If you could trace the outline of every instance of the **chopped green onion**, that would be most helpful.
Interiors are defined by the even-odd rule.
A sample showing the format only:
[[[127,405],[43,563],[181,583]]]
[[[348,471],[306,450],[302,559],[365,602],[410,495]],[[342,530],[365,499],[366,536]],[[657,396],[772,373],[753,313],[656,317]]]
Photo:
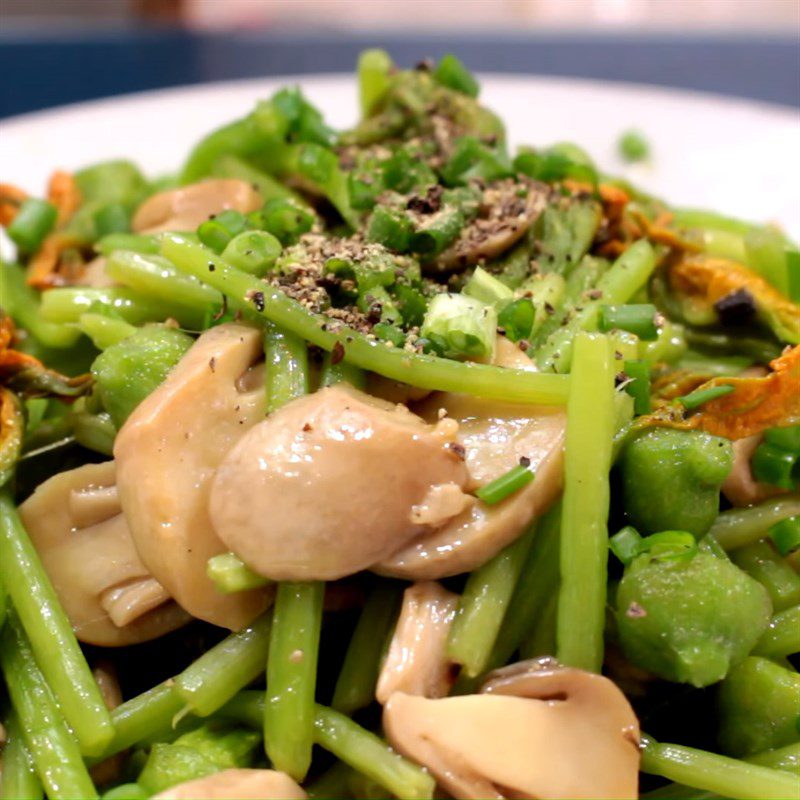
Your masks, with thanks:
[[[498,315],[498,325],[512,342],[529,339],[533,331],[536,315],[536,311],[532,302],[529,298],[522,298],[507,305]]]
[[[406,252],[410,245],[413,228],[411,221],[407,215],[401,212],[387,208],[383,206],[377,206],[374,211],[370,220],[366,235],[368,240],[382,245],[388,249],[397,252]]]
[[[658,338],[658,330],[656,324],[657,310],[653,304],[628,304],[624,305],[604,305],[600,307],[599,330],[606,332],[617,329],[627,331],[636,335],[641,339],[647,341],[652,341]]]
[[[233,593],[261,587],[269,583],[269,580],[254,572],[233,553],[228,552],[211,558],[207,561],[206,573],[210,580],[214,583],[217,590],[225,594]]]
[[[435,80],[442,85],[472,97],[477,97],[479,93],[479,84],[459,59],[451,53],[443,56],[433,73]]]
[[[432,259],[440,254],[458,237],[465,222],[464,213],[458,208],[446,208],[432,216],[411,238],[411,249],[428,259]]]
[[[721,385],[704,389],[699,389],[681,397],[677,398],[677,402],[681,404],[687,409],[694,409],[710,401],[726,395],[734,391],[733,385]]]
[[[634,130],[630,130],[622,134],[618,142],[618,150],[621,157],[624,161],[631,163],[642,161],[647,159],[649,155],[649,145],[647,139],[638,131]]]
[[[514,296],[511,289],[481,267],[477,267],[463,289],[463,293],[487,305],[493,306],[499,310],[511,302]],[[533,320],[531,317],[531,325]]]
[[[782,449],[793,452],[800,452],[800,425],[767,429],[764,433],[764,439],[769,444]]]
[[[528,464],[520,463],[501,476],[482,487],[478,489],[475,493],[478,498],[488,505],[496,505],[524,487],[534,479],[535,475],[529,468]]]
[[[636,415],[648,414],[651,410],[650,379],[650,365],[648,361],[642,360],[625,360],[624,365],[624,373],[632,380],[625,386],[625,390],[634,400],[634,411]]]
[[[94,250],[100,254],[106,256],[117,250],[131,251],[142,254],[157,255],[160,249],[160,243],[157,235],[137,234],[122,232],[106,234],[94,244]]]
[[[263,276],[271,269],[282,250],[281,244],[275,236],[265,231],[246,231],[237,235],[229,241],[222,252],[222,256],[234,266],[246,272],[259,276]]]
[[[247,221],[243,214],[229,209],[218,214],[201,224],[196,231],[201,242],[219,255],[233,238],[245,230]]]
[[[94,215],[95,234],[98,239],[112,234],[125,233],[129,231],[131,222],[130,213],[124,204],[118,203],[111,203],[100,208]]]
[[[751,464],[754,477],[758,481],[790,490],[794,488],[798,479],[798,468],[800,464],[800,452],[790,452],[765,442],[758,446],[751,460]]]
[[[390,73],[393,65],[391,57],[383,49],[369,49],[362,52],[359,57],[357,70],[358,76],[360,105],[363,117],[369,116],[375,109],[386,92],[390,83]]]
[[[54,205],[46,201],[34,198],[30,198],[21,204],[16,216],[7,229],[8,236],[21,251],[32,253],[38,249],[44,239],[55,225],[58,213]]]
[[[800,302],[800,250],[794,247],[787,247],[785,252],[788,288],[788,295],[792,301],[796,303]]]
[[[779,553],[783,556],[786,556],[800,547],[800,516],[795,516],[780,521],[769,529],[769,535]]]
[[[609,539],[609,547],[616,557],[626,566],[640,553],[642,538],[633,526],[626,526]]]
[[[648,554],[652,559],[663,560],[674,560],[679,561],[688,560],[694,557],[698,550],[697,541],[691,533],[684,531],[666,531],[653,534],[641,540],[639,547],[639,554]]]
[[[313,213],[303,208],[291,199],[283,198],[276,198],[266,203],[263,209],[250,216],[250,221],[260,228],[272,234],[285,246],[293,243],[304,233],[310,231],[313,226],[315,218]]]
[[[493,308],[462,294],[443,293],[437,295],[431,300],[420,331],[422,336],[430,338],[439,337],[443,343],[445,351],[456,356],[484,357],[493,353],[496,338],[497,316]]]

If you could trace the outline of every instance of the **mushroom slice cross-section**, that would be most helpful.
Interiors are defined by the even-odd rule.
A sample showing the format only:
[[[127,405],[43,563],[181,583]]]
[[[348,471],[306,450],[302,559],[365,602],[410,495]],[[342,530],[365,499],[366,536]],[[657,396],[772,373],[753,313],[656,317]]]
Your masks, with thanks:
[[[541,516],[558,496],[563,484],[563,447],[567,416],[562,408],[513,404],[452,393],[436,393],[413,408],[425,419],[432,420],[443,416],[458,423],[458,436],[475,488],[484,485],[501,476],[525,459],[535,475],[534,480],[497,505],[490,506],[478,501],[432,532],[427,532],[399,548],[374,568],[379,573],[412,580],[433,580],[473,570],[493,556],[523,533],[533,520]],[[527,356],[503,337],[498,337],[495,364],[512,368],[535,368]]]
[[[405,590],[400,614],[386,658],[381,669],[376,689],[377,701],[384,704],[395,691],[432,698],[445,696],[454,682],[455,672],[446,656],[447,639],[458,607],[458,596],[446,590],[437,582],[427,581],[413,584]]]
[[[172,601],[169,595],[143,565],[135,549],[127,522],[122,512],[115,483],[115,463],[110,461],[99,464],[91,464],[57,474],[40,485],[20,507],[20,515],[78,638],[84,642],[104,646],[123,646],[156,638],[188,622],[190,617]]]
[[[456,425],[449,421],[431,426],[403,406],[390,404],[341,384],[289,402],[249,431],[224,459],[213,482],[210,501],[210,515],[220,539],[254,571],[273,580],[334,580],[367,568],[432,526],[431,514],[424,521],[416,518],[421,506],[434,497],[439,517],[457,514],[473,499],[461,491],[470,476],[458,451],[452,448]]]
[[[209,179],[200,182],[158,193],[145,200],[135,212],[132,222],[132,228],[135,232],[152,233],[167,231],[194,231],[201,223],[226,210],[232,210],[247,213],[257,210],[261,205],[261,196],[250,183],[236,179]]]
[[[267,769],[243,769],[231,768],[197,779],[187,781],[172,787],[154,796],[152,800],[303,800],[308,796],[299,785],[285,773]]]
[[[392,694],[384,709],[384,729],[392,746],[407,757],[428,768],[448,793],[457,798],[550,798],[554,800],[584,798],[636,798],[639,762],[639,731],[637,719],[621,691],[607,678],[580,670],[536,663],[515,665],[492,675],[479,694],[430,700],[401,693]]]
[[[242,436],[265,415],[264,384],[253,387],[247,377],[262,348],[259,330],[239,323],[228,323],[206,330],[184,356],[162,384],[136,408],[117,435],[114,451],[117,462],[117,484],[123,509],[142,562],[184,609],[197,618],[231,629],[242,628],[264,609],[271,596],[267,588],[225,595],[219,592],[206,574],[207,559],[228,551],[213,529],[208,512],[208,494],[217,467]]]

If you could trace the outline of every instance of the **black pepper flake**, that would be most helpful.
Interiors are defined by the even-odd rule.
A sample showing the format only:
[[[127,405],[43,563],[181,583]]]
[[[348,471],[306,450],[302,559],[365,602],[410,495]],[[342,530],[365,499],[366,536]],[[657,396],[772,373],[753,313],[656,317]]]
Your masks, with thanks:
[[[466,451],[463,445],[459,443],[455,442],[451,442],[446,445],[449,450],[458,458],[463,461],[465,460],[466,456]]]
[[[517,343],[517,345],[523,352],[527,352],[530,347],[530,342],[524,339],[520,339]]]
[[[340,341],[337,341],[334,345],[331,351],[331,364],[335,365],[339,363],[343,360],[345,353],[344,347]]]
[[[252,293],[249,299],[252,301],[257,311],[263,312],[265,307],[265,301],[263,292],[257,291]]]
[[[211,371],[213,373],[215,372],[216,364],[216,358],[212,356],[209,360],[208,364]]]
[[[209,261],[208,264],[208,268],[209,272],[214,272],[216,268],[213,262]]]
[[[519,459],[519,464],[524,467],[527,468],[530,466],[531,462],[530,458],[526,456],[521,456]]]
[[[630,380],[629,376],[623,371],[620,372],[615,375],[615,387],[618,387],[626,383]]]
[[[750,323],[756,315],[756,307],[754,298],[747,289],[742,288],[728,294],[723,297],[714,304],[714,308],[718,315],[723,326],[740,326]]]
[[[603,295],[602,290],[596,289],[592,289],[587,292],[588,297],[593,300],[600,299]]]
[[[222,295],[222,304],[220,309],[212,317],[213,321],[217,321],[223,317],[227,313],[228,309],[228,300],[226,295]]]
[[[303,432],[309,432],[313,430],[312,425],[308,422],[306,422],[303,426],[302,428]]]

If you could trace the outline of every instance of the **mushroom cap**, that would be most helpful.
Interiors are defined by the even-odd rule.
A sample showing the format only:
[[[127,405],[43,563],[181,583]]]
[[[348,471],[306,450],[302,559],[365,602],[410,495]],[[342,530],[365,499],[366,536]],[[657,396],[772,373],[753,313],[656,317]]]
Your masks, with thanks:
[[[139,558],[120,504],[115,484],[115,462],[110,461],[99,464],[91,464],[57,474],[40,485],[19,508],[21,518],[77,636],[81,641],[102,646],[122,646],[154,639],[187,623],[190,618],[150,574]],[[143,587],[148,597],[141,596]]]
[[[501,671],[489,680],[480,694],[431,700],[395,692],[384,707],[383,723],[387,737],[395,749],[429,769],[448,793],[457,798],[636,798],[639,762],[637,719],[621,691],[607,678],[580,670],[547,666],[515,665],[510,672]]]
[[[197,183],[155,194],[144,201],[135,212],[132,222],[133,231],[143,233],[153,233],[165,231],[193,231],[202,223],[214,215],[230,209],[245,213],[257,210],[262,204],[260,195],[250,183],[237,179],[209,179]]]
[[[439,583],[432,581],[414,583],[404,591],[401,611],[386,658],[381,669],[376,688],[376,700],[384,704],[394,692],[399,692],[433,698],[446,696],[454,681],[455,674],[446,656],[447,640],[457,608],[459,599],[457,595],[444,589]]]
[[[260,331],[239,323],[226,323],[204,332],[159,387],[136,408],[117,435],[114,450],[117,463],[117,483],[122,504],[140,559],[171,595],[191,615],[230,629],[240,629],[261,612],[272,597],[269,589],[260,589],[226,595],[218,592],[206,573],[207,560],[228,550],[215,533],[208,512],[208,497],[216,468],[238,440],[265,415],[264,387],[251,387],[248,370],[262,351]]]
[[[756,481],[752,471],[751,460],[756,450],[763,440],[763,434],[756,434],[732,442],[733,454],[733,467],[721,487],[722,492],[732,505],[739,507],[744,507],[760,503],[772,497],[787,493],[784,489]]]
[[[545,185],[529,181],[521,182],[511,178],[491,183],[484,191],[479,215],[463,229],[458,239],[425,268],[428,272],[449,272],[496,258],[508,250],[524,236],[546,206],[549,190]],[[527,190],[526,197],[520,197],[520,190]]]
[[[460,490],[469,478],[463,460],[449,447],[454,435],[454,424],[430,426],[403,406],[392,405],[341,383],[289,402],[249,431],[227,455],[214,478],[210,499],[210,517],[221,540],[253,570],[273,580],[333,580],[369,567],[430,527],[414,520],[414,510],[435,488],[452,484],[454,492],[469,500]]]
[[[285,773],[268,769],[244,769],[230,768],[198,779],[187,781],[172,787],[154,796],[152,800],[303,800],[308,796],[299,785]]]
[[[566,425],[566,415],[564,409],[505,403],[454,393],[437,393],[415,407],[415,411],[427,420],[438,419],[443,408],[448,418],[459,423],[459,436],[471,476],[478,486],[491,482],[518,464],[521,457],[530,458],[530,467],[535,473],[535,479],[507,499],[492,507],[478,501],[434,532],[419,537],[393,553],[374,568],[379,573],[412,580],[437,579],[472,570],[493,556],[523,533],[532,521],[542,515],[558,496],[563,484],[563,444]],[[523,352],[500,336],[494,362],[502,366],[532,369],[532,363]]]

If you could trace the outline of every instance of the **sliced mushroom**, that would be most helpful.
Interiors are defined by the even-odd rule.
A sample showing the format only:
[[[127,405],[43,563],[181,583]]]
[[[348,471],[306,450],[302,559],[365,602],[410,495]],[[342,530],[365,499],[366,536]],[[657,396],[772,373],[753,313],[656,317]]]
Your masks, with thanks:
[[[395,692],[385,706],[383,718],[385,734],[394,748],[430,770],[448,793],[457,798],[565,798],[637,798],[639,725],[635,715],[621,691],[605,677],[576,669],[562,668],[549,661],[515,665],[492,675],[479,694],[433,700]]]
[[[161,192],[150,197],[139,206],[132,220],[132,228],[135,232],[152,233],[167,231],[193,231],[202,223],[214,215],[230,209],[245,213],[257,210],[262,204],[260,195],[250,183],[236,179],[210,179],[186,186]]]
[[[105,256],[98,256],[90,261],[86,264],[80,277],[80,284],[97,288],[104,288],[116,285],[116,282],[106,272],[106,260]]]
[[[265,401],[263,384],[254,388],[246,373],[261,352],[259,330],[240,324],[228,323],[205,331],[171,372],[163,384],[137,407],[117,435],[114,451],[117,462],[117,483],[123,508],[141,560],[182,607],[195,617],[232,629],[242,628],[266,607],[271,595],[265,588],[225,595],[217,591],[205,572],[208,558],[228,551],[214,531],[208,512],[208,496],[216,468],[238,440],[264,416]]]
[[[299,785],[285,773],[267,769],[239,769],[231,768],[198,779],[187,781],[172,787],[154,796],[152,800],[302,800],[308,796]]]
[[[446,272],[474,265],[500,256],[520,240],[530,228],[546,206],[549,192],[544,185],[528,181],[521,183],[511,178],[490,184],[484,191],[478,216],[464,228],[456,242],[438,256],[426,269],[436,272]]]
[[[752,471],[751,460],[757,448],[763,440],[763,433],[736,440],[732,444],[734,456],[733,467],[722,486],[722,491],[725,496],[734,506],[741,507],[757,504],[772,497],[786,492],[780,488],[756,481]]]
[[[563,443],[567,418],[563,409],[503,403],[459,394],[437,393],[415,407],[415,411],[428,420],[437,419],[444,413],[459,424],[459,437],[472,478],[478,486],[486,484],[507,472],[523,458],[529,459],[536,478],[505,501],[493,506],[477,502],[445,525],[403,546],[375,567],[379,573],[414,580],[437,579],[472,570],[490,558],[520,535],[532,521],[543,514],[560,493],[563,482]],[[533,369],[532,363],[522,351],[500,336],[494,363],[508,367]]]
[[[99,464],[87,465],[58,474],[41,484],[20,507],[20,515],[78,638],[84,642],[105,646],[123,646],[156,638],[189,622],[189,616],[170,600],[170,596],[143,565],[135,549],[127,522],[122,512],[115,484],[115,463],[110,461]],[[131,585],[148,586],[149,602],[141,603],[127,593]],[[125,607],[124,616],[118,613],[120,605]]]
[[[220,539],[253,570],[273,580],[332,580],[367,568],[430,527],[413,520],[414,509],[436,487],[452,483],[462,499],[458,512],[472,499],[461,492],[469,476],[460,455],[451,448],[457,425],[451,421],[430,426],[403,406],[393,405],[341,384],[292,401],[248,432],[221,463],[211,489],[210,516]]]
[[[433,698],[446,696],[454,681],[455,673],[445,654],[448,635],[458,606],[458,596],[446,590],[438,582],[428,581],[414,584],[404,591],[402,608],[387,656],[382,667],[376,690],[376,699],[383,704],[396,692]]]

